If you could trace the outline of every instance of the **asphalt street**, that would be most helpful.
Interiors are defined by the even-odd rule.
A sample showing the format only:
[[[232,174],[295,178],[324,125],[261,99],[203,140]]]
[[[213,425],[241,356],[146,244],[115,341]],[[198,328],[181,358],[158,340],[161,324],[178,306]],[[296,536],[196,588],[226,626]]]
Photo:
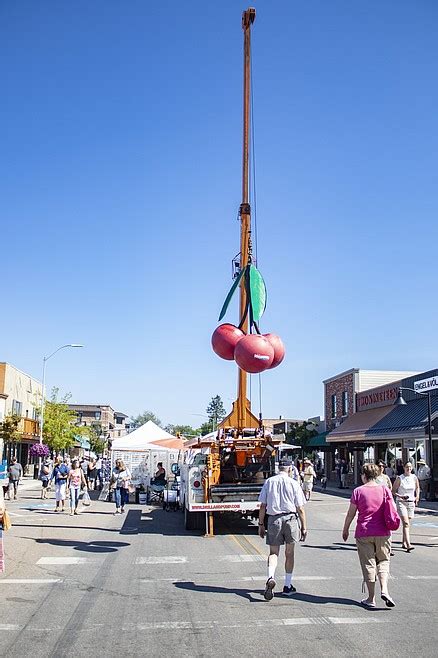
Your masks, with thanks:
[[[54,513],[54,500],[40,501],[36,490],[22,491],[18,501],[7,504],[14,527],[5,535],[6,572],[0,576],[0,656],[17,657],[115,655],[131,656],[160,655],[215,656],[291,655],[310,656],[436,656],[438,641],[438,514],[429,510],[415,516],[412,538],[415,549],[410,555],[400,549],[401,533],[395,533],[390,591],[398,606],[389,610],[380,601],[376,610],[369,611],[361,607],[361,576],[353,538],[345,545],[340,534],[348,503],[345,499],[326,493],[316,493],[307,508],[309,531],[308,540],[297,548],[294,581],[297,592],[292,598],[282,597],[283,559],[277,574],[277,595],[267,603],[262,594],[266,577],[266,546],[258,536],[255,524],[223,516],[216,524],[217,535],[210,539],[184,530],[182,513],[131,504],[125,516],[113,516],[113,504],[94,501],[90,508],[83,508],[77,517]]]

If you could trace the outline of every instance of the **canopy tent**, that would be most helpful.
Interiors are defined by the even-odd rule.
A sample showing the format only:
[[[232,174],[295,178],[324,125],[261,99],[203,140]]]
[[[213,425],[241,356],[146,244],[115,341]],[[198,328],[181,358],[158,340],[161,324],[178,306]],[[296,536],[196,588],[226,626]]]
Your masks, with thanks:
[[[174,446],[157,444],[157,441],[170,440],[177,441],[178,438],[167,432],[150,420],[129,434],[114,440],[111,447],[112,450],[142,450],[150,448],[159,447],[164,450],[174,450]]]

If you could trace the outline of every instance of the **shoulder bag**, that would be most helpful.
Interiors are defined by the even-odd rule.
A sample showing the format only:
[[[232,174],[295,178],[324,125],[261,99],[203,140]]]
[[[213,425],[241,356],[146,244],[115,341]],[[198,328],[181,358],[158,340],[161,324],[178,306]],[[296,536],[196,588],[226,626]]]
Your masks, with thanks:
[[[384,491],[384,518],[387,529],[391,531],[397,531],[400,525],[400,518],[397,511],[392,495],[387,487],[383,487]]]

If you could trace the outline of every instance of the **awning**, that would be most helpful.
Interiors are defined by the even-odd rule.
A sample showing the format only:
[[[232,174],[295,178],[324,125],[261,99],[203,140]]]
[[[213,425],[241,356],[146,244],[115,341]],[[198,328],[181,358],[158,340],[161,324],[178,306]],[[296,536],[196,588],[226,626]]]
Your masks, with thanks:
[[[327,443],[350,442],[359,442],[377,440],[367,437],[368,431],[396,408],[392,405],[388,406],[372,409],[356,413],[349,417],[339,426],[327,434]]]
[[[328,447],[327,440],[327,438],[328,432],[324,432],[313,437],[306,443],[305,448],[305,449],[310,448],[321,448]]]

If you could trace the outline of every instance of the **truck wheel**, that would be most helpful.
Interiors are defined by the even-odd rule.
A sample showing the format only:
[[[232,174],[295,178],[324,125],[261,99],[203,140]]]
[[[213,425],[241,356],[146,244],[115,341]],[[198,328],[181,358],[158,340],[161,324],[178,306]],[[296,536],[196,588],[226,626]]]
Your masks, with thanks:
[[[184,506],[184,516],[185,526],[186,530],[196,530],[202,528],[202,524],[203,512],[191,512]]]

